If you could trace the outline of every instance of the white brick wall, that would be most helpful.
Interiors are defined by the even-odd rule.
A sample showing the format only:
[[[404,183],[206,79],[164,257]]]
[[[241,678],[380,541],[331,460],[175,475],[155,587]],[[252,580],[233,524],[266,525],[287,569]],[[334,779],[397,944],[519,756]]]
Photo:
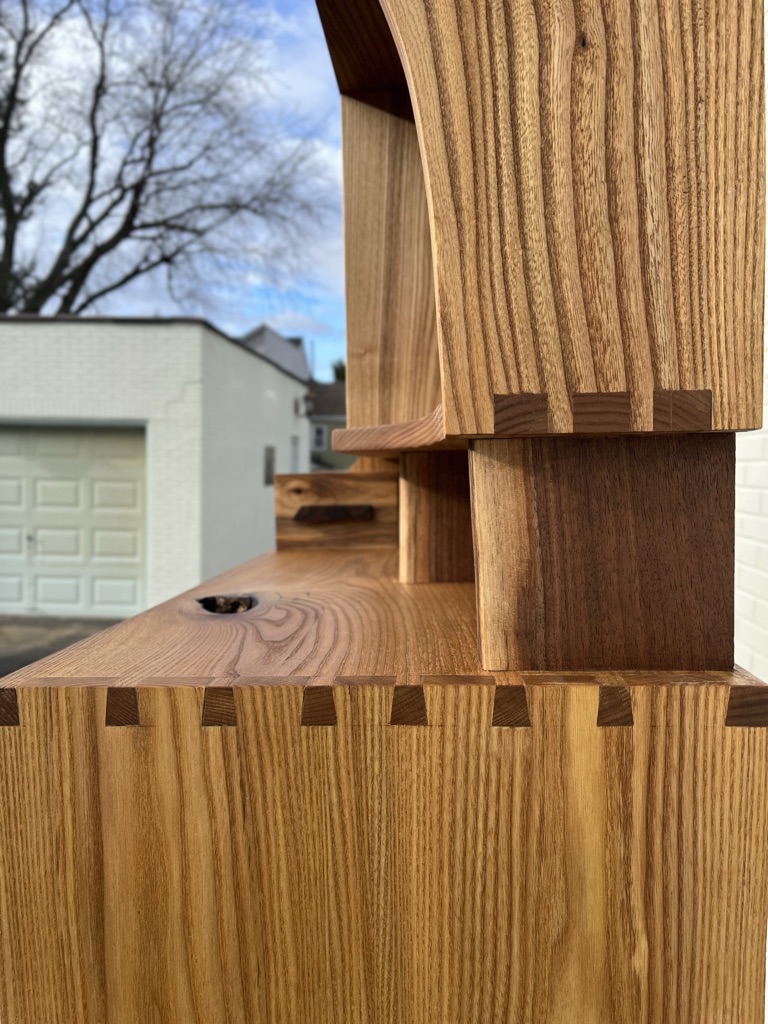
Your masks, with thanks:
[[[198,322],[62,321],[42,319],[36,322],[0,320],[0,422],[47,425],[145,425],[147,471],[147,602],[150,606],[193,586],[203,578],[272,546],[272,498],[247,505],[247,516],[225,520],[223,530],[204,529],[204,504],[209,523],[217,509],[236,503],[251,476],[261,480],[264,437],[256,429],[243,433],[249,407],[265,409],[268,395],[278,394],[276,429],[303,431],[301,470],[308,470],[308,420],[293,417],[294,398],[302,397],[306,387],[255,356],[250,355]],[[204,459],[204,407],[207,431],[214,423],[219,453],[237,446],[238,459]],[[221,384],[219,366],[238,375],[239,404],[235,409]]]
[[[735,662],[768,682],[768,425],[763,430],[738,434],[736,442],[736,501]],[[764,424],[768,424],[768,401],[764,408]]]

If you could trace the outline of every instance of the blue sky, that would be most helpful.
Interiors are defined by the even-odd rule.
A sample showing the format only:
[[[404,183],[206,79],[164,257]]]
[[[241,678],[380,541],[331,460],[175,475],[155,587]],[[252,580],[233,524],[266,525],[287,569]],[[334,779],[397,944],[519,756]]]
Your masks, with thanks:
[[[331,379],[331,362],[344,356],[344,322],[342,226],[339,206],[338,215],[329,222],[327,236],[313,246],[314,269],[284,289],[264,284],[249,288],[243,296],[244,308],[254,313],[251,319],[267,321],[285,333],[303,335],[317,378]],[[339,189],[339,203],[341,182],[340,107],[337,87],[314,0],[273,0],[264,6],[271,7],[275,28],[273,35],[280,101],[308,119],[315,126]]]
[[[337,191],[338,210],[329,220],[321,237],[308,240],[304,269],[282,276],[280,283],[267,279],[245,278],[234,271],[225,293],[195,309],[174,304],[167,294],[161,278],[144,278],[115,296],[103,312],[128,315],[204,315],[222,329],[236,336],[265,321],[283,333],[302,336],[317,379],[332,378],[331,363],[344,356],[343,258],[340,201],[341,184],[340,107],[336,84],[314,0],[252,0],[254,6],[268,13],[267,54],[272,73],[270,103],[274,110],[291,118],[297,115],[311,127],[310,133],[319,143],[321,159]]]

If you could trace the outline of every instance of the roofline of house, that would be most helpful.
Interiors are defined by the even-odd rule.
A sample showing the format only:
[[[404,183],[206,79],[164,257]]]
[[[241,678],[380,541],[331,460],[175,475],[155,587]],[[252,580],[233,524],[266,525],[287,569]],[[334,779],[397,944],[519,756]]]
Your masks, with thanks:
[[[310,381],[296,375],[259,352],[255,351],[246,345],[239,339],[229,335],[206,319],[201,317],[152,317],[77,315],[60,314],[56,315],[42,315],[26,313],[12,314],[0,314],[0,325],[4,322],[22,322],[26,323],[53,322],[65,324],[90,323],[139,324],[157,324],[201,326],[207,329],[224,340],[266,363],[285,375],[305,386],[309,386]]]

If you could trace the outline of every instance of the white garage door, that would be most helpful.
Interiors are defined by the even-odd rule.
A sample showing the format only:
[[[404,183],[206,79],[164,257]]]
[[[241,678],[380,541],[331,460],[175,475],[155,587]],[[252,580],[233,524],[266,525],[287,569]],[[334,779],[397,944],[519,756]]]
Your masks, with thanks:
[[[144,594],[144,478],[144,433],[140,430],[0,427],[0,613],[36,612],[60,615],[122,617],[142,610]]]

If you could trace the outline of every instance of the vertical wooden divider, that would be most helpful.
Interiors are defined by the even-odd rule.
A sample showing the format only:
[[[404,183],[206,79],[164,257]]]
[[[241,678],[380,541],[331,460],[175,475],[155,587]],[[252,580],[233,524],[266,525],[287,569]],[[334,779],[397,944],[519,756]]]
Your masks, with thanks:
[[[345,261],[347,289],[347,423],[351,427],[411,420],[432,412],[440,402],[440,378],[429,220],[421,161],[415,126],[410,120],[349,97],[342,97],[345,245]],[[392,107],[397,110],[397,93],[392,93]]]
[[[467,452],[436,452],[432,453],[405,453],[401,456],[399,499],[399,577],[401,583],[469,582],[474,579],[468,461]]]
[[[637,669],[730,670],[733,664],[733,617],[735,446],[733,434],[600,438],[478,439],[470,447],[480,657],[484,668],[526,670]]]

